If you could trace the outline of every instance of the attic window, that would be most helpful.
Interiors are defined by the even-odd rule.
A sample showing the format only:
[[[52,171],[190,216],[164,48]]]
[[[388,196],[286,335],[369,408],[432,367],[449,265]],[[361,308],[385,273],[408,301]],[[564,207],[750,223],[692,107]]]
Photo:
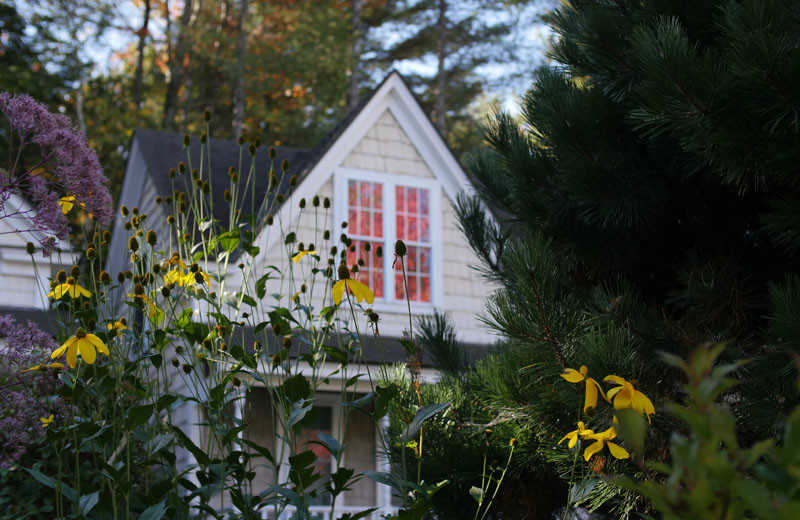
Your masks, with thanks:
[[[350,267],[361,260],[364,264],[359,266],[359,279],[371,287],[378,301],[389,303],[400,303],[405,301],[405,289],[400,262],[394,264],[393,252],[395,240],[403,239],[409,252],[404,261],[410,301],[424,304],[434,304],[436,283],[434,256],[439,253],[434,246],[434,238],[438,228],[439,216],[434,208],[436,184],[433,180],[349,170],[339,172],[340,199],[347,202],[337,211],[340,217],[348,222],[348,235],[353,241],[354,250],[348,252],[347,263]],[[383,258],[377,258],[376,251],[378,246],[382,247],[385,253]]]

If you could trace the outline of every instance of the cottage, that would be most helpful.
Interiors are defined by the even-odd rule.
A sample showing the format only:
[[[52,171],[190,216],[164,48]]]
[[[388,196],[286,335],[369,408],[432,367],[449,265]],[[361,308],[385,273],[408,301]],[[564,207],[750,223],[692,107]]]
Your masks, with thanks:
[[[409,326],[404,284],[390,253],[378,258],[378,246],[391,253],[396,239],[403,239],[409,248],[405,266],[413,317],[433,314],[435,310],[448,312],[456,326],[459,339],[472,350],[484,350],[494,339],[479,321],[485,295],[493,288],[470,267],[480,264],[459,230],[453,204],[459,193],[471,190],[467,177],[399,74],[394,71],[337,125],[317,146],[307,150],[278,147],[274,163],[286,160],[298,183],[290,190],[285,186],[286,199],[274,216],[302,240],[312,241],[318,227],[313,212],[297,213],[300,199],[329,198],[334,223],[348,222],[347,231],[357,249],[347,259],[364,258],[360,276],[375,292],[374,311],[379,312],[384,361],[404,361],[405,353],[397,341]],[[140,209],[154,223],[164,216],[155,198],[172,195],[172,181],[166,173],[187,157],[182,135],[139,129],[134,134],[119,204]],[[350,449],[345,456],[347,465],[361,471],[381,470],[384,463],[378,455],[375,427],[359,414],[350,414],[347,426],[339,423],[336,365],[330,362],[329,376],[317,396],[318,419],[314,430],[332,435],[347,429]],[[247,398],[250,436],[272,449],[277,438],[265,392],[255,383]],[[364,478],[337,505],[338,512],[357,511],[373,505],[389,512],[393,502],[388,488]],[[269,265],[287,269],[291,261],[280,234],[262,229],[255,242],[260,252],[255,260],[257,269]],[[240,160],[238,143],[211,139],[208,148],[214,170],[225,171]],[[126,248],[127,232],[118,221],[113,232],[108,269],[113,274],[125,269],[129,254]],[[188,410],[183,424],[191,438],[200,439],[198,410]],[[212,174],[210,181],[216,198],[222,195],[227,176]],[[233,293],[242,282],[233,261],[226,282]],[[260,468],[256,481],[265,487],[276,479],[271,470]],[[214,202],[214,217],[222,221],[228,218],[223,199]],[[256,197],[262,198],[269,180],[262,174],[255,182]],[[271,163],[266,147],[259,148],[254,159],[258,165]],[[199,160],[199,145],[194,141],[188,151],[194,161]],[[366,348],[365,359],[376,364],[379,356]],[[321,458],[322,471],[333,471],[333,462]],[[435,377],[433,370],[423,368],[426,377]],[[319,508],[320,517],[327,518],[327,508]]]

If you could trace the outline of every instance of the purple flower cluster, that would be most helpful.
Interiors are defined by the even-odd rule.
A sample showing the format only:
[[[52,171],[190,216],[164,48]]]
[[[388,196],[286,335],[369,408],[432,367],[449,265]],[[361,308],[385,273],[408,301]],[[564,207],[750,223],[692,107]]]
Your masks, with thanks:
[[[111,194],[105,185],[107,181],[95,152],[89,147],[84,135],[72,125],[67,116],[50,113],[45,106],[27,95],[2,92],[0,96],[0,110],[6,117],[11,127],[13,144],[20,149],[33,144],[39,148],[41,161],[25,170],[18,164],[12,164],[9,172],[0,171],[0,204],[9,198],[11,193],[23,194],[32,200],[37,214],[31,216],[39,231],[46,231],[62,239],[66,238],[68,231],[68,222],[57,203],[63,195],[73,195],[104,227],[109,224],[113,215]]]
[[[30,321],[24,326],[18,325],[12,316],[0,316],[0,379],[0,468],[6,468],[19,462],[26,453],[31,443],[42,435],[41,417],[47,417],[52,413],[59,415],[60,405],[57,411],[48,401],[48,396],[54,395],[57,382],[52,369],[45,371],[33,371],[22,373],[24,369],[49,362],[49,353],[58,346],[53,337],[40,329]]]

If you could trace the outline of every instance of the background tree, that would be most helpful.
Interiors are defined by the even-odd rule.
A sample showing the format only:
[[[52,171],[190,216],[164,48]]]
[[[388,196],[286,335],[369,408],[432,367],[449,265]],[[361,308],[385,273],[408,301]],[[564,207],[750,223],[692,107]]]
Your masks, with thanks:
[[[532,1],[486,1],[476,2],[469,0],[405,0],[392,3],[388,16],[382,22],[383,29],[393,33],[388,46],[381,42],[376,58],[389,67],[401,62],[414,63],[418,72],[406,73],[406,77],[417,92],[440,133],[446,136],[457,153],[472,147],[478,141],[473,137],[466,140],[450,138],[460,134],[449,134],[450,130],[467,118],[474,124],[476,119],[468,110],[471,103],[486,89],[486,78],[480,71],[481,67],[504,65],[516,59],[514,38],[509,36],[519,33],[522,28],[515,23],[522,8],[537,4]]]
[[[724,397],[738,418],[737,431],[741,443],[780,435],[786,416],[798,403],[795,363],[800,340],[797,311],[800,307],[798,191],[793,172],[800,156],[799,109],[796,85],[800,75],[800,53],[794,37],[800,10],[794,2],[610,2],[598,1],[567,2],[551,16],[558,39],[552,51],[555,66],[541,71],[523,102],[523,124],[501,112],[484,127],[489,149],[468,162],[481,198],[462,200],[458,207],[461,226],[483,262],[484,273],[502,287],[487,300],[488,321],[507,338],[505,346],[461,376],[483,409],[465,417],[465,426],[501,421],[522,444],[511,473],[524,476],[536,466],[543,475],[569,477],[574,455],[554,446],[574,426],[583,402],[583,391],[558,377],[563,370],[587,365],[593,378],[614,374],[637,382],[638,388],[657,403],[645,451],[634,456],[664,462],[669,434],[678,427],[661,404],[681,397],[680,373],[659,361],[660,351],[684,357],[700,343],[726,341],[725,359],[751,359],[738,375],[742,383]],[[586,500],[620,517],[649,508],[639,496],[599,480]],[[502,508],[522,512],[521,497],[536,495],[524,478],[510,478]],[[645,478],[636,464],[607,457],[595,460],[594,471]],[[587,427],[610,423],[610,408],[598,409]],[[497,223],[486,219],[485,206],[494,207]],[[456,454],[444,447],[440,461],[453,460]],[[481,460],[477,453],[470,466],[479,476]],[[424,479],[434,481],[442,475],[428,473]]]

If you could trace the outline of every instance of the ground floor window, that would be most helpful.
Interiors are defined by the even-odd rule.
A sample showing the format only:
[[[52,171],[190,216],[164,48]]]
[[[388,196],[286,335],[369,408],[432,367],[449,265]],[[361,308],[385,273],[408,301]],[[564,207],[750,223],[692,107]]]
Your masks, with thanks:
[[[340,395],[336,393],[318,393],[315,401],[316,419],[310,428],[303,432],[304,437],[297,443],[296,451],[312,450],[317,456],[314,469],[326,477],[337,470],[336,461],[324,447],[314,442],[324,434],[333,436],[346,446],[341,462],[342,467],[353,468],[357,474],[382,469],[382,462],[378,456],[376,428],[371,418],[359,410],[340,406]],[[275,426],[281,424],[274,415],[267,388],[254,386],[247,394],[245,408],[245,420],[250,424],[246,433],[249,440],[270,450],[276,458],[284,457],[277,476],[273,466],[264,457],[254,460],[255,477],[252,492],[257,494],[278,483],[285,483],[288,479],[288,458],[290,454],[283,435],[279,434],[280,428]],[[391,507],[389,494],[383,486],[368,478],[362,478],[336,500],[336,516],[349,512],[355,512],[372,507]],[[315,518],[329,520],[331,497],[320,493],[311,508]]]

